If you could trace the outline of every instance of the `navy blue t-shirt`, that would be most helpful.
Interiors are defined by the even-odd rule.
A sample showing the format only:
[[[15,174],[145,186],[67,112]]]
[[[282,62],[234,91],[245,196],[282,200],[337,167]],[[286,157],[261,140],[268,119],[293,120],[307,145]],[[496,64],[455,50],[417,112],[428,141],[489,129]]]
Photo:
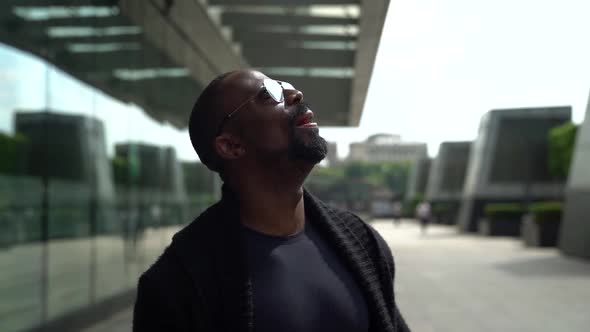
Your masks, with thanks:
[[[318,331],[365,332],[369,330],[368,312],[365,300],[355,280],[336,253],[319,235],[313,225],[307,222],[304,230],[295,235],[284,237],[266,235],[244,226],[243,231],[253,286],[254,332],[311,332]]]

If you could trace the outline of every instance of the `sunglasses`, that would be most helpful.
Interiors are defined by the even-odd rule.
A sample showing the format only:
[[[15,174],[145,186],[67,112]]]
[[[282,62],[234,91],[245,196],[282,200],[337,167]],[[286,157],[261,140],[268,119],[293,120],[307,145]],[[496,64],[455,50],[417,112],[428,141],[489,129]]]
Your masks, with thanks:
[[[235,109],[226,116],[224,117],[219,126],[216,136],[219,136],[226,122],[239,110],[248,103],[258,96],[262,94],[268,94],[272,99],[278,103],[284,102],[284,90],[295,90],[294,86],[289,83],[275,80],[271,79],[264,79],[263,83],[254,95],[250,97],[242,103]]]

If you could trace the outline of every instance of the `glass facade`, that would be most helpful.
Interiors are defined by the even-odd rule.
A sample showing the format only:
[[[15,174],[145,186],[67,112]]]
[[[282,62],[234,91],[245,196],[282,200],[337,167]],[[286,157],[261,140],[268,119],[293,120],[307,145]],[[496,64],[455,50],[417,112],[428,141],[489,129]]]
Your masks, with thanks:
[[[520,118],[510,118],[500,119],[499,131],[492,158],[494,162],[491,166],[489,183],[512,183],[525,181],[540,182],[548,182],[553,180],[564,181],[551,175],[548,164],[548,134],[551,129],[562,124],[567,121],[562,117],[534,119],[524,117]],[[512,166],[519,165],[519,167]]]
[[[26,330],[44,325],[54,320],[136,288],[137,277],[149,266],[170,242],[172,234],[192,219],[216,198],[214,176],[198,162],[185,131],[155,120],[135,104],[122,102],[103,93],[82,79],[61,70],[55,64],[69,59],[46,60],[6,44],[0,44],[0,331],[7,332]],[[103,68],[111,55],[106,48],[86,58],[85,71],[93,64]],[[43,45],[48,50],[60,50],[73,46],[55,38],[50,45]],[[144,52],[131,52],[126,59],[127,63],[143,62]],[[133,77],[144,84],[155,76]],[[76,62],[70,62],[68,68],[76,68]]]

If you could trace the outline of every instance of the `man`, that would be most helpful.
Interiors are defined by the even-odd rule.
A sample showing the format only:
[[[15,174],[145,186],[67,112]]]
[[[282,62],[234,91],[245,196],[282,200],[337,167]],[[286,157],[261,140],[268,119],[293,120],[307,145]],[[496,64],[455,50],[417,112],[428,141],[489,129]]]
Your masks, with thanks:
[[[422,201],[416,208],[416,215],[420,223],[421,229],[421,234],[424,235],[426,234],[426,230],[430,221],[431,217],[431,205],[426,201]]]
[[[393,204],[393,222],[396,227],[400,225],[403,211],[403,206],[401,202],[399,201],[395,201]]]
[[[211,82],[200,95],[192,111],[189,126],[191,141],[202,162],[212,170],[219,173],[224,182],[222,199],[175,235],[171,244],[153,266],[140,277],[134,313],[134,331],[389,331],[409,331],[396,306],[393,287],[394,263],[386,243],[373,229],[351,213],[330,208],[302,188],[304,180],[312,169],[327,154],[327,143],[320,136],[312,112],[303,101],[303,94],[288,83],[271,80],[259,71],[242,70],[224,74]]]

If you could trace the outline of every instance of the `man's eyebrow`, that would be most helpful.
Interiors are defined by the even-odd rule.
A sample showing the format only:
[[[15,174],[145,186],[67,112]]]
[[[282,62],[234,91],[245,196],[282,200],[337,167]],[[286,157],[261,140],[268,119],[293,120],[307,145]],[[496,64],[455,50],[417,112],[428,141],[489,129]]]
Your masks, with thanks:
[[[257,93],[256,91],[255,96],[258,97],[263,95],[268,92],[265,90],[267,89],[263,89],[262,83],[257,89]]]

